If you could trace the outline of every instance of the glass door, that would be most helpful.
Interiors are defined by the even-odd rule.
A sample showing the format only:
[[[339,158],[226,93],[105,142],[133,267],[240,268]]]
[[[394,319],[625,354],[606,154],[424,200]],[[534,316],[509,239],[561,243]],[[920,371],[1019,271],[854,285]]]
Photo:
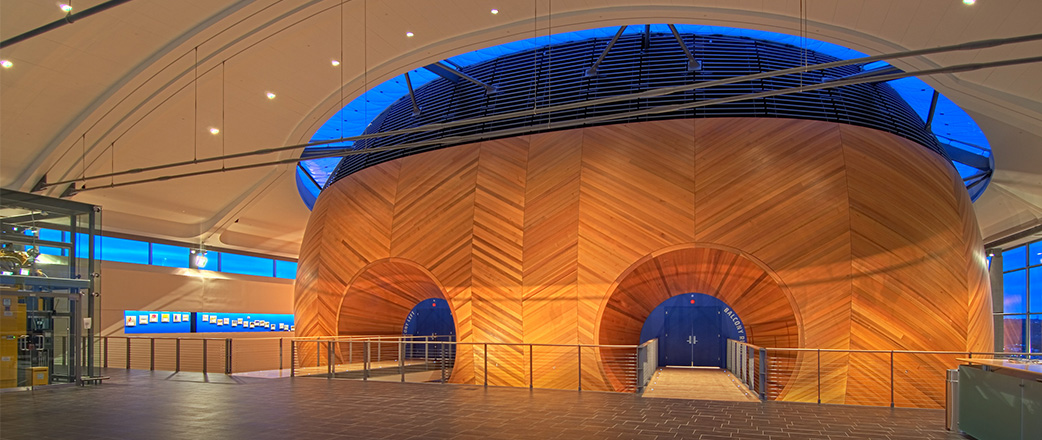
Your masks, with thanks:
[[[75,381],[75,361],[76,345],[71,331],[72,315],[76,302],[67,294],[41,295],[9,292],[5,292],[2,297],[3,311],[3,331],[0,350],[0,388],[33,387]]]

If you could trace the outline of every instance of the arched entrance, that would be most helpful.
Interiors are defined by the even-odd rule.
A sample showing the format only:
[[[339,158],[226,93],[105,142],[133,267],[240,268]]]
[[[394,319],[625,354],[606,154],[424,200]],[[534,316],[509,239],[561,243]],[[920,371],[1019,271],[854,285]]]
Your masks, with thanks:
[[[720,299],[701,293],[689,293],[671,297],[654,308],[642,326],[640,343],[658,338],[658,366],[706,366],[725,367],[726,340],[730,339],[746,341],[746,332],[741,320],[731,307]]]
[[[801,331],[798,314],[788,294],[768,269],[753,259],[733,249],[714,244],[700,243],[674,246],[647,255],[634,263],[618,277],[601,306],[596,330],[597,342],[604,345],[631,345],[641,342],[644,325],[656,307],[673,297],[698,292],[720,300],[739,316],[748,342],[759,345],[774,347],[799,347]],[[627,377],[627,372],[603,358],[602,363],[605,376],[615,390],[625,390],[631,381]],[[777,377],[777,383],[787,383],[787,377]]]

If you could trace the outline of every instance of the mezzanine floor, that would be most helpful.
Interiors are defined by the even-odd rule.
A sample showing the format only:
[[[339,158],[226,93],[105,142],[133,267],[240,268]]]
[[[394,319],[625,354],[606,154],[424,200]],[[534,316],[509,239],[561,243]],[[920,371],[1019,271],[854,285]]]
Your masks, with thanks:
[[[99,386],[57,388],[0,394],[0,439],[250,439],[287,439],[410,438],[595,439],[618,438],[765,439],[772,438],[815,439],[907,439],[964,438],[944,430],[944,411],[785,403],[733,402],[648,398],[625,394],[451,385],[374,382],[312,378],[267,379],[210,374],[109,370],[112,379]]]

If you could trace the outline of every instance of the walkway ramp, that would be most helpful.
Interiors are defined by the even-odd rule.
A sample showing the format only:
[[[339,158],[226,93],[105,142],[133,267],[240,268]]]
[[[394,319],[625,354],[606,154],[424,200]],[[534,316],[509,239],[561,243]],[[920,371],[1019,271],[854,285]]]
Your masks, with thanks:
[[[757,396],[726,370],[713,367],[662,367],[657,370],[644,392],[642,397],[732,401],[758,401]]]

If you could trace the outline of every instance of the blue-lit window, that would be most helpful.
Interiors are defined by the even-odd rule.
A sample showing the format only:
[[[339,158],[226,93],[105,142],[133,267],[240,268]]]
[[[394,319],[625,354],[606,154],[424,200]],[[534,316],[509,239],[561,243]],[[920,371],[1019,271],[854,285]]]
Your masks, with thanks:
[[[1025,315],[1004,316],[1002,329],[1003,335],[1003,343],[1004,341],[1003,351],[1021,353],[1026,351],[1026,340],[1025,336],[1026,330],[1026,322]]]
[[[1042,266],[1031,267],[1028,277],[1029,283],[1028,289],[1029,295],[1029,305],[1031,313],[1042,313]]]
[[[1003,310],[1004,313],[1026,313],[1026,271],[1020,270],[1003,274],[1003,289],[1004,293]]]
[[[44,241],[63,242],[64,235],[62,231],[50,229],[45,229],[41,228],[39,231],[39,239]],[[43,254],[62,256],[67,256],[67,250],[62,248],[41,246],[39,251]]]
[[[1026,259],[1026,247],[1022,246],[1014,249],[1003,251],[1003,270],[1004,272],[1025,267]]]
[[[155,243],[152,243],[152,260],[151,264],[158,266],[184,268],[188,268],[190,252],[189,248]]]
[[[274,273],[274,264],[273,259],[225,253],[221,257],[220,266],[219,270],[223,272],[261,276],[272,277]]]
[[[108,261],[142,264],[149,264],[149,243],[141,241],[124,239],[112,237],[102,237],[101,241],[102,245],[101,259]]]
[[[76,258],[88,258],[89,246],[88,234],[80,233],[76,233]],[[94,259],[99,259],[102,240],[102,236],[95,235],[94,238],[95,243],[94,254]]]
[[[297,263],[288,261],[279,260],[275,260],[275,276],[279,278],[292,279],[296,278],[297,267]]]
[[[1031,345],[1031,352],[1038,353],[1042,352],[1042,314],[1035,315],[1031,315],[1029,325],[1030,329],[1029,330]]]
[[[996,328],[996,332],[1001,331],[1006,351],[1021,351],[1042,352],[1042,314],[1042,277],[1042,241],[1037,241],[1027,245],[1003,251],[1003,282],[1002,287],[1003,309],[995,313],[1002,313],[1003,328]],[[1014,347],[1020,347],[1020,350],[1015,350]]]

